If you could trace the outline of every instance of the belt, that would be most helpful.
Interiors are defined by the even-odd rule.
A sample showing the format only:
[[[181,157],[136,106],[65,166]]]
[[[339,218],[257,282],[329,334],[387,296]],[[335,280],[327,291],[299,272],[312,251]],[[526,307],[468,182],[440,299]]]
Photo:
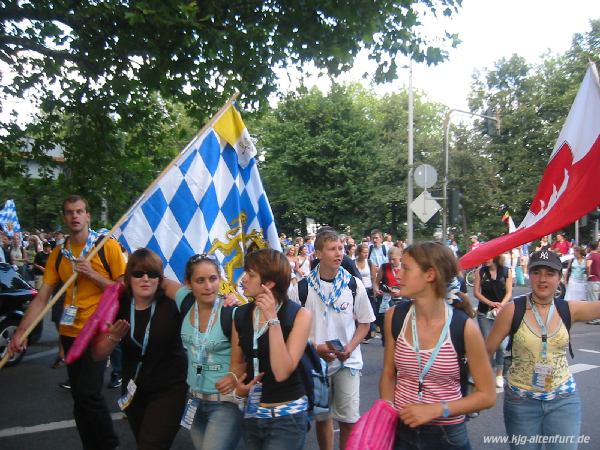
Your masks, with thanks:
[[[237,405],[238,401],[233,397],[233,393],[225,394],[223,395],[219,393],[209,394],[196,391],[190,390],[190,395],[195,398],[206,401],[219,402],[228,402],[233,403]]]
[[[266,407],[258,406],[255,417],[260,419],[280,417],[289,415],[296,414],[306,411],[308,408],[308,400],[306,396],[304,396],[299,399],[288,402],[281,405],[276,406],[272,407]]]

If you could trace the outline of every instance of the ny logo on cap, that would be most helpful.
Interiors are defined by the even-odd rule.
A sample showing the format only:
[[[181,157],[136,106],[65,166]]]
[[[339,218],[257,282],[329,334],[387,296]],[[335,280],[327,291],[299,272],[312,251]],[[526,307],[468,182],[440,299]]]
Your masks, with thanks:
[[[549,258],[548,252],[546,251],[544,251],[540,253],[540,259],[543,259],[548,260]]]

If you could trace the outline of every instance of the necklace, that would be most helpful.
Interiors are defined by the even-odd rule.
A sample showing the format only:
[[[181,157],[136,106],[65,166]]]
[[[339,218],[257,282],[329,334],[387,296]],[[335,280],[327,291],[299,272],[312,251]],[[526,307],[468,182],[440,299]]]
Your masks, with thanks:
[[[553,300],[552,300],[549,302],[541,302],[534,300],[534,298],[532,295],[531,300],[532,302],[537,305],[544,307],[550,306],[553,302]]]

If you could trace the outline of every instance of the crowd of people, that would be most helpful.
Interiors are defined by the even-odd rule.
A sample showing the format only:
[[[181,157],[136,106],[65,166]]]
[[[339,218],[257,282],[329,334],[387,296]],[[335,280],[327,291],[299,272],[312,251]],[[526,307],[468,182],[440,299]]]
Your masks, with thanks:
[[[84,449],[114,449],[119,444],[102,391],[107,358],[119,348],[122,354],[122,394],[118,401],[140,449],[169,449],[181,425],[189,430],[194,449],[234,449],[242,442],[246,449],[303,449],[312,419],[321,450],[333,450],[334,421],[338,422],[340,447],[345,448],[360,417],[360,372],[364,367],[361,346],[380,336],[385,348],[379,388],[381,397],[398,411],[394,449],[471,449],[465,420],[496,403],[496,386],[504,386],[504,420],[508,435],[578,435],[581,424],[580,400],[566,358],[571,323],[600,319],[600,302],[553,298],[565,270],[575,295],[600,293],[600,259],[595,242],[586,257],[580,248],[566,265],[559,258],[572,250],[562,243],[553,251],[547,244],[529,255],[527,266],[532,293],[512,299],[513,269],[505,266],[502,255],[487,262],[476,271],[474,294],[480,305],[473,312],[453,246],[435,242],[418,242],[407,246],[376,229],[360,243],[327,227],[293,242],[282,236],[283,252],[262,248],[246,255],[241,285],[249,304],[219,294],[222,272],[215,255],[194,255],[186,262],[183,285],[165,277],[161,258],[144,247],[125,257],[117,241],[108,239],[101,251],[89,260],[85,258],[99,237],[90,227],[91,217],[86,199],[70,195],[63,204],[64,221],[69,233],[51,250],[50,242],[28,240],[48,255],[40,274],[38,295],[28,309],[9,346],[10,353],[20,351],[27,345],[23,333],[45,306],[57,286],[77,271],[78,280],[67,288],[58,327],[61,345],[67,352],[95,308],[106,285],[122,282],[117,316],[106,332],[98,334],[82,357],[67,367],[78,432]],[[301,361],[310,344],[325,362],[330,384],[329,411],[313,414]],[[575,443],[551,448],[577,448]]]

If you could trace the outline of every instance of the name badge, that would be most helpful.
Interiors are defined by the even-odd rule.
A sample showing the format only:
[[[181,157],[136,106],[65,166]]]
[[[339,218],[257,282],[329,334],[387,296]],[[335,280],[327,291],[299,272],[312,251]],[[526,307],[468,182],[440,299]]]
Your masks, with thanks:
[[[66,307],[65,306],[63,313],[60,324],[70,326],[74,324],[76,318],[78,307],[73,304],[70,305]]]
[[[251,418],[255,417],[259,406],[262,394],[262,383],[256,383],[251,389],[248,395],[246,406],[244,413],[244,418]]]
[[[137,387],[134,381],[130,380],[127,386],[127,392],[116,401],[118,405],[121,410],[125,410],[131,403],[135,394]]]
[[[537,389],[542,390],[549,390],[550,386],[551,379],[550,375],[552,371],[552,366],[549,364],[541,363],[537,363],[534,367],[534,371],[532,379],[532,386]]]
[[[183,415],[180,424],[183,427],[190,430],[194,420],[199,402],[199,400],[195,398],[191,398],[187,400],[187,401]]]

